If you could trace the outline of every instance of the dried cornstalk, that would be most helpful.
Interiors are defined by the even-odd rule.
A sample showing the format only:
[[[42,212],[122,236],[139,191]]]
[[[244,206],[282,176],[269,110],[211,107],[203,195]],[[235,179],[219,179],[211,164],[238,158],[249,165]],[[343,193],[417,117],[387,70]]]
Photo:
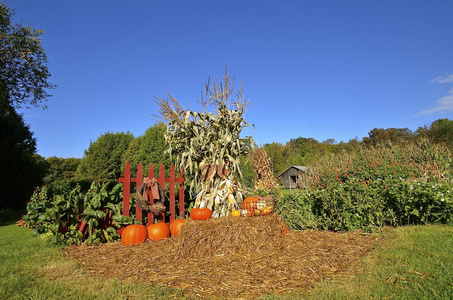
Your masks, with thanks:
[[[254,188],[261,190],[269,191],[277,188],[277,181],[273,174],[271,166],[271,161],[264,149],[260,148],[255,151],[253,155],[251,160],[251,164],[253,169],[256,174],[254,181]]]
[[[199,102],[203,108],[200,112],[183,109],[177,100],[171,96],[165,99],[156,98],[156,102],[160,106],[158,118],[164,121],[167,125],[165,137],[169,147],[168,152],[172,155],[176,155],[176,164],[178,168],[183,167],[188,173],[190,178],[190,191],[195,192],[196,198],[195,207],[207,207],[211,209],[214,217],[225,216],[233,209],[239,207],[242,201],[241,187],[239,182],[242,178],[239,157],[244,154],[248,154],[254,142],[250,136],[245,140],[239,139],[242,128],[249,126],[244,117],[249,102],[244,100],[242,85],[234,98],[234,79],[230,84],[230,75],[226,72],[223,84],[216,80],[212,86],[207,81],[205,94]],[[208,110],[211,105],[216,109],[215,113]]]

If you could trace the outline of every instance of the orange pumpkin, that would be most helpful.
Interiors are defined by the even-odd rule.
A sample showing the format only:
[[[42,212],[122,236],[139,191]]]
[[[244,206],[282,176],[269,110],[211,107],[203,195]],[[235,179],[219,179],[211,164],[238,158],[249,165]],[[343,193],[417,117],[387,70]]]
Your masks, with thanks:
[[[212,211],[208,208],[193,208],[190,213],[190,217],[195,220],[206,220],[212,217]]]
[[[177,236],[179,235],[181,230],[185,223],[186,219],[175,219],[175,220],[171,222],[170,227],[171,236]]]
[[[128,246],[132,244],[134,245],[138,245],[146,241],[148,237],[148,233],[146,227],[143,225],[128,225],[123,231],[121,236],[121,240],[123,245]]]
[[[148,239],[153,241],[157,241],[161,240],[170,236],[170,230],[167,224],[162,222],[154,224],[147,225],[147,229],[148,235]]]
[[[258,198],[251,196],[248,197],[246,197],[243,202],[242,207],[243,210],[246,210],[248,216],[250,217],[255,215],[255,211],[257,207]]]

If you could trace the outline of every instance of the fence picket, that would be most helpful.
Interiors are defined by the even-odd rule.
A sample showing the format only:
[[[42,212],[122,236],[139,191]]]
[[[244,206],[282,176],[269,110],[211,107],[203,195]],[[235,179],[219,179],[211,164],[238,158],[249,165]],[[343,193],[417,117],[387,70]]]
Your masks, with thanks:
[[[171,165],[169,183],[170,181],[170,200],[171,198],[170,205],[170,211],[171,215],[170,218],[170,222],[174,220],[175,218],[175,169],[174,165]]]
[[[158,180],[162,187],[165,189],[165,168],[163,163],[161,163],[160,168],[159,174],[159,178]],[[161,212],[159,218],[159,220],[165,220],[165,212]],[[171,197],[169,200],[169,203],[171,203]]]
[[[154,178],[154,167],[152,163],[150,163],[148,174],[148,179],[150,179]],[[150,220],[154,220],[154,214],[152,212],[148,212],[148,225],[150,224]],[[148,200],[152,201],[150,202],[154,204],[154,198],[151,190],[150,192],[152,196],[151,199]]]
[[[127,216],[131,215],[129,213],[130,202],[129,200],[130,194],[130,186],[131,181],[130,166],[129,162],[126,163],[124,174],[124,177],[119,179],[119,183],[123,183],[123,215]]]
[[[182,166],[181,169],[178,180],[179,184],[179,215],[181,218],[185,218],[185,209],[184,204],[185,206],[184,197],[184,174]]]
[[[136,185],[136,190],[143,182],[143,167],[140,161],[137,168],[137,175],[135,179]],[[136,202],[136,218],[140,220],[142,220],[142,210]]]

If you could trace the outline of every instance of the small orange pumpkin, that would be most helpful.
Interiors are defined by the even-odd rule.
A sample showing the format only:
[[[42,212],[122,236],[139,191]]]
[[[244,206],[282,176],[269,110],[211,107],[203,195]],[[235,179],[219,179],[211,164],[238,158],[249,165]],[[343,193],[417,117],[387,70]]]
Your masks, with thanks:
[[[161,240],[170,236],[170,230],[167,224],[163,222],[159,222],[161,223],[152,224],[148,225],[147,228],[148,235],[148,239],[153,241],[157,241]]]
[[[179,235],[181,230],[185,223],[186,219],[175,219],[175,220],[171,222],[170,227],[171,236],[177,236]]]
[[[195,220],[206,220],[211,218],[212,216],[212,211],[208,208],[193,208],[190,213],[190,217]]]
[[[128,225],[123,231],[121,236],[121,240],[123,245],[128,246],[132,244],[134,245],[138,245],[146,241],[148,237],[148,233],[146,227],[143,225]]]
[[[247,197],[246,197],[243,202],[242,207],[243,210],[246,210],[248,216],[250,217],[255,215],[255,211],[257,207],[258,198],[251,196]]]

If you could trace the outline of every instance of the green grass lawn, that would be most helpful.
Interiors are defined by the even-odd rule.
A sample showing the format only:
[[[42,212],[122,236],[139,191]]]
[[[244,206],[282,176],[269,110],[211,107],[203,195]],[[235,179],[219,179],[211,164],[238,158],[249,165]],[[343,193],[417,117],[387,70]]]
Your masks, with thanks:
[[[382,233],[383,238],[376,249],[364,259],[361,269],[359,274],[349,278],[339,278],[329,282],[324,282],[319,285],[304,298],[311,299],[453,299],[453,227],[448,225],[428,225],[424,226],[410,226],[393,229],[389,229]]]
[[[40,237],[33,237],[30,229],[22,228],[12,224],[0,226],[0,299],[128,299],[165,299],[179,297],[182,293],[178,291],[173,291],[160,287],[147,286],[142,284],[127,284],[116,279],[105,280],[84,272],[75,262],[65,259],[60,248],[51,245]]]
[[[375,250],[364,259],[359,273],[353,276],[340,276],[328,281],[318,283],[313,290],[304,293],[267,296],[263,299],[437,299],[453,299],[453,227],[445,225],[429,225],[388,229],[381,233],[383,237]],[[26,228],[20,228],[13,224],[0,226],[0,299],[184,299],[183,293],[177,290],[172,290],[161,287],[126,283],[114,279],[106,280],[88,273],[73,261],[65,259],[60,248],[49,245],[43,238],[31,236],[31,231]]]

